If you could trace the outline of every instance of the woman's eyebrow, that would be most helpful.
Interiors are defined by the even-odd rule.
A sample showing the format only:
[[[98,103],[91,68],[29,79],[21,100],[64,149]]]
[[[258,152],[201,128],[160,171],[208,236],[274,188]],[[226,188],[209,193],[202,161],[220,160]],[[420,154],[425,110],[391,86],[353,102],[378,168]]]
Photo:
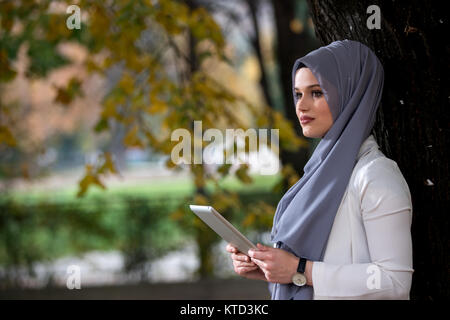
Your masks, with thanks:
[[[310,85],[304,88],[306,89],[311,88],[317,86],[321,87],[320,86],[319,84],[313,84],[311,85]],[[301,90],[297,87],[293,88],[296,90]]]

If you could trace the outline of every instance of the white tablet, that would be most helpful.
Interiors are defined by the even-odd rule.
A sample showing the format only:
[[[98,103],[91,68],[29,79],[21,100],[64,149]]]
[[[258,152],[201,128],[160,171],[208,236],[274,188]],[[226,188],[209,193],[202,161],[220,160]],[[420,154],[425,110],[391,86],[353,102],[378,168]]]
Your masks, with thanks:
[[[190,205],[190,209],[204,222],[219,235],[226,241],[236,247],[242,253],[248,256],[248,250],[252,248],[256,249],[257,247],[241,233],[229,222],[211,206]]]

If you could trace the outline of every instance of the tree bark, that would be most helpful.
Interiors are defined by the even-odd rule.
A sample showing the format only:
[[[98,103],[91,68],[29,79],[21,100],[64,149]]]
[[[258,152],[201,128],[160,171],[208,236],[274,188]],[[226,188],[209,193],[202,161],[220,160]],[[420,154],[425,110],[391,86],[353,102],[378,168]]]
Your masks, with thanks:
[[[279,75],[279,79],[269,79],[265,71],[265,64],[261,50],[261,43],[258,34],[258,9],[261,1],[247,0],[253,25],[255,30],[255,39],[253,39],[252,44],[257,56],[262,73],[261,86],[268,104],[273,108],[276,107],[275,98],[269,94],[269,81],[279,81],[282,93],[280,98],[285,117],[292,122],[298,136],[302,137],[313,143],[312,139],[303,136],[302,130],[295,112],[295,108],[293,104],[291,71],[295,60],[312,50],[318,47],[319,42],[308,34],[305,27],[303,31],[299,33],[294,32],[291,28],[291,21],[297,18],[296,11],[296,6],[300,3],[295,0],[286,0],[282,1],[270,0],[274,14],[275,35],[274,52],[278,61]],[[304,148],[300,148],[294,152],[280,149],[280,160],[283,166],[290,164],[301,177],[303,174],[303,168],[310,155],[310,151]],[[284,189],[288,189],[288,184],[285,180]],[[306,27],[308,21],[302,21]]]
[[[449,169],[448,165],[449,153],[449,116],[448,105],[450,97],[448,68],[449,64],[449,46],[447,34],[448,24],[444,2],[392,1],[364,1],[308,0],[311,15],[315,24],[317,36],[324,45],[336,40],[348,39],[360,41],[374,50],[384,66],[385,74],[384,91],[373,132],[382,150],[386,156],[396,161],[407,181],[411,192],[413,205],[413,222],[412,227],[414,272],[410,299],[431,300],[443,299],[450,297],[449,266],[449,226],[448,222],[449,204]],[[381,8],[381,29],[368,29],[366,22],[371,13],[367,14],[367,7],[374,4]]]
[[[198,248],[199,266],[195,273],[202,279],[212,278],[214,269],[213,253],[212,248],[217,238],[214,232],[208,228],[204,229],[196,228],[195,238]],[[188,35],[188,42],[189,70],[187,76],[189,80],[199,70],[199,63],[196,51],[197,41],[193,34],[189,30]],[[205,187],[195,185],[195,193],[203,196],[207,198],[208,196]],[[186,3],[191,10],[197,9],[201,4],[194,0],[187,0]],[[204,163],[201,164],[190,164],[194,167],[196,166],[204,177]],[[194,118],[191,123],[191,130],[194,131]]]
[[[292,68],[295,60],[305,55],[310,51],[316,48],[318,43],[308,36],[306,32],[296,33],[292,31],[290,24],[293,19],[296,18],[295,1],[283,1],[271,0],[274,11],[276,30],[276,47],[275,49],[280,72],[280,81],[282,88],[283,103],[286,117],[293,123],[296,130],[297,135],[306,139],[312,142],[312,139],[304,137],[300,124],[295,111],[292,92]],[[303,174],[303,168],[307,161],[310,155],[308,150],[301,148],[296,152],[292,152],[280,149],[280,159],[283,165],[291,164],[301,178]]]

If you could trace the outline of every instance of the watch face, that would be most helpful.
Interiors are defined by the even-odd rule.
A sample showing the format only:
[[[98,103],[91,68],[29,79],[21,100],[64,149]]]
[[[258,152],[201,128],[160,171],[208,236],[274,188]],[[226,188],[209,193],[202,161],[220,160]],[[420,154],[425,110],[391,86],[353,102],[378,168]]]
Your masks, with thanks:
[[[295,285],[299,286],[303,286],[307,283],[305,275],[301,273],[297,273],[293,276],[292,280]]]

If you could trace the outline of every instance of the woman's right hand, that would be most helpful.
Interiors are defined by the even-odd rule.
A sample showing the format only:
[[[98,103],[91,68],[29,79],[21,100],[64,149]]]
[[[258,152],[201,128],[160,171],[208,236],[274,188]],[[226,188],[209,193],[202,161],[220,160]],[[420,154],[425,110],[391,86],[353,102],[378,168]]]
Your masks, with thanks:
[[[250,257],[242,253],[235,247],[232,244],[228,243],[226,250],[230,253],[234,268],[234,271],[241,276],[251,279],[262,280],[267,281],[263,272],[255,263],[251,261]]]

